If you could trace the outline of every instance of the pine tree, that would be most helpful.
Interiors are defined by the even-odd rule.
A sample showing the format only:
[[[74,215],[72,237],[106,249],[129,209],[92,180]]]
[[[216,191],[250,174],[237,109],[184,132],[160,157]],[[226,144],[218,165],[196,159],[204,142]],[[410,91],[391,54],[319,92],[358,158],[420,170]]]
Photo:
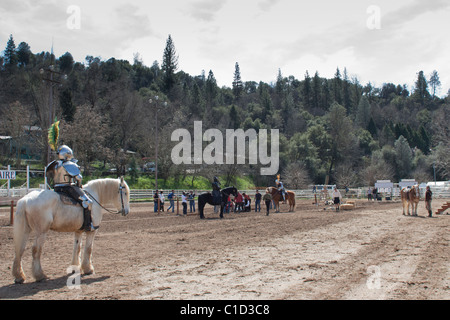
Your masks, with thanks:
[[[62,111],[63,116],[65,121],[69,122],[73,122],[76,110],[76,108],[72,100],[72,94],[70,90],[66,89],[60,93],[60,104]]]
[[[371,118],[371,107],[368,98],[365,96],[363,96],[360,101],[359,105],[358,106],[356,117],[356,121],[361,127],[365,129],[368,125]]]
[[[313,95],[312,104],[314,108],[319,108],[320,103],[321,91],[321,79],[320,79],[318,71],[317,70],[312,81]]]
[[[233,129],[237,129],[239,126],[238,113],[236,109],[235,105],[232,105],[230,109],[230,123]]]
[[[216,98],[218,94],[218,89],[217,82],[215,78],[214,73],[210,70],[206,81],[205,88],[205,95],[208,106],[211,107],[213,106],[213,103]]]
[[[428,83],[424,75],[424,71],[420,71],[418,74],[418,78],[415,84],[414,99],[418,102],[423,106],[424,106],[426,101],[430,98],[430,94],[428,91]]]
[[[331,93],[329,85],[329,81],[326,79],[324,79],[323,82],[323,88],[322,105],[324,110],[328,110],[332,100]]]
[[[370,117],[370,119],[369,123],[367,127],[367,130],[371,133],[372,137],[378,136],[377,135],[378,131],[375,123],[373,117]]]
[[[71,72],[73,68],[74,62],[73,56],[68,52],[67,52],[59,58],[60,68],[61,72],[67,74]]]
[[[272,114],[273,104],[269,91],[268,86],[265,84],[261,82],[259,86],[260,96],[260,103],[262,107],[263,111],[262,119],[260,119],[264,122],[266,122]]]
[[[422,150],[424,154],[428,155],[430,153],[431,143],[430,137],[427,132],[424,126],[422,124],[419,128],[418,134],[420,138],[423,143],[423,145],[421,149]]]
[[[281,94],[284,90],[285,86],[284,79],[280,68],[278,71],[278,72],[276,84],[275,89],[277,94]]]
[[[17,65],[18,59],[15,43],[12,34],[11,34],[7,43],[7,45],[4,51],[4,62],[6,67],[12,67]]]
[[[234,79],[232,85],[233,94],[234,94],[236,100],[237,100],[241,97],[243,90],[243,84],[241,79],[240,68],[238,62],[236,62],[235,67]]]
[[[304,103],[305,107],[310,108],[311,106],[312,97],[311,78],[308,71],[306,71],[305,76],[305,78],[303,88],[303,95]]]
[[[344,68],[344,73],[342,93],[343,93],[343,102],[344,106],[346,109],[348,114],[352,112],[352,104],[350,90],[350,82],[348,76],[347,70],[348,69]]]
[[[333,87],[334,95],[334,99],[338,104],[342,104],[342,92],[341,94],[342,88],[342,80],[339,68],[337,68],[334,79]]]
[[[412,152],[410,147],[406,138],[402,136],[400,136],[395,143],[394,148],[395,146],[395,160],[397,175],[398,179],[406,178],[410,178],[408,175],[410,174],[412,167]]]
[[[435,70],[434,70],[431,75],[430,78],[429,83],[432,89],[432,95],[434,99],[436,96],[436,92],[441,85],[441,84],[438,72]]]
[[[173,40],[171,36],[170,34],[166,42],[166,46],[164,52],[162,64],[163,80],[164,92],[169,93],[176,83],[176,75],[175,73],[178,68],[178,58]]]
[[[17,63],[18,61],[19,65],[24,66],[28,65],[30,63],[30,59],[32,55],[30,48],[30,46],[25,42],[21,42],[18,47],[17,50]]]

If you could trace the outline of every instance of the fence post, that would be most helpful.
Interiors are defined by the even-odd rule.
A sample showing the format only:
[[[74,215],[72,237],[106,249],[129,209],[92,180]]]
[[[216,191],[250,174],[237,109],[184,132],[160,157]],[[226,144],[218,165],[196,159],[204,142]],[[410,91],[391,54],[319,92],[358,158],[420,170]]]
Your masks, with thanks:
[[[30,179],[30,167],[28,164],[26,170],[27,178],[26,187],[26,191],[27,195],[29,193]]]
[[[14,200],[11,201],[10,216],[10,225],[12,226],[14,222]]]
[[[11,180],[8,177],[7,184],[7,196],[9,197],[11,196],[10,183]],[[11,169],[10,165],[8,165],[7,168],[8,171],[12,170]]]

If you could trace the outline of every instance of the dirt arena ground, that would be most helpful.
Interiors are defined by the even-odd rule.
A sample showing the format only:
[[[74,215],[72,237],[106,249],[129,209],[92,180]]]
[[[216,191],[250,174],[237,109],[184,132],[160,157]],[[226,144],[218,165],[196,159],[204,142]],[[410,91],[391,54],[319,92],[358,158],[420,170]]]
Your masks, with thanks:
[[[366,299],[434,299],[443,300],[450,299],[450,214],[428,218],[422,201],[419,206],[419,217],[402,216],[401,203],[375,203],[359,200],[355,211],[334,212],[323,205],[316,207],[306,200],[298,203],[296,213],[287,213],[287,208],[282,206],[282,213],[267,216],[263,213],[225,214],[223,221],[208,208],[206,220],[200,220],[197,215],[180,216],[170,213],[154,214],[152,204],[134,204],[130,215],[126,218],[106,213],[94,244],[93,260],[95,274],[81,277],[80,287],[75,289],[67,284],[76,282],[65,273],[72,258],[73,234],[48,233],[41,264],[49,279],[37,284],[31,276],[31,238],[23,259],[24,271],[28,277],[24,285],[14,285],[11,273],[13,256],[12,229],[9,225],[9,211],[0,210],[0,299],[90,299],[235,300]],[[443,204],[444,200],[433,200],[434,211]]]

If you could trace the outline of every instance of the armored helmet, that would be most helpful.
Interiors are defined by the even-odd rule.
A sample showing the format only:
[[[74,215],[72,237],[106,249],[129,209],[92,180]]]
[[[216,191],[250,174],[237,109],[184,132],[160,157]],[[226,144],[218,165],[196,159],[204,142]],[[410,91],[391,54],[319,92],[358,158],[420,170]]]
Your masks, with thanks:
[[[73,154],[72,149],[65,145],[61,146],[60,146],[57,151],[58,157],[60,160],[64,160],[67,161],[73,159]]]

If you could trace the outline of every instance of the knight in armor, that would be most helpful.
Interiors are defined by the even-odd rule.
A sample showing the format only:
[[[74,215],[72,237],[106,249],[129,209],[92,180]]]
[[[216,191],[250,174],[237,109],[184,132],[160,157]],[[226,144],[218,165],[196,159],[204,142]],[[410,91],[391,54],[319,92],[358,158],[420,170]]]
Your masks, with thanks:
[[[80,168],[77,164],[78,160],[74,159],[72,150],[68,146],[64,145],[57,148],[58,159],[47,165],[46,170],[47,176],[53,176],[53,188],[55,192],[64,194],[76,200],[84,209],[84,222],[81,230],[88,231],[94,231],[95,229],[92,223],[91,211],[93,202],[82,189],[82,177]]]
[[[212,184],[213,193],[212,191],[213,202],[216,204],[220,204],[221,202],[221,191],[220,193],[221,187],[219,186],[221,186],[220,182],[217,177],[214,177],[214,181]]]
[[[280,192],[283,198],[284,203],[286,201],[285,196],[285,192],[286,194],[284,187],[284,186],[281,180],[281,177],[278,173],[277,178],[275,182],[279,192]]]

